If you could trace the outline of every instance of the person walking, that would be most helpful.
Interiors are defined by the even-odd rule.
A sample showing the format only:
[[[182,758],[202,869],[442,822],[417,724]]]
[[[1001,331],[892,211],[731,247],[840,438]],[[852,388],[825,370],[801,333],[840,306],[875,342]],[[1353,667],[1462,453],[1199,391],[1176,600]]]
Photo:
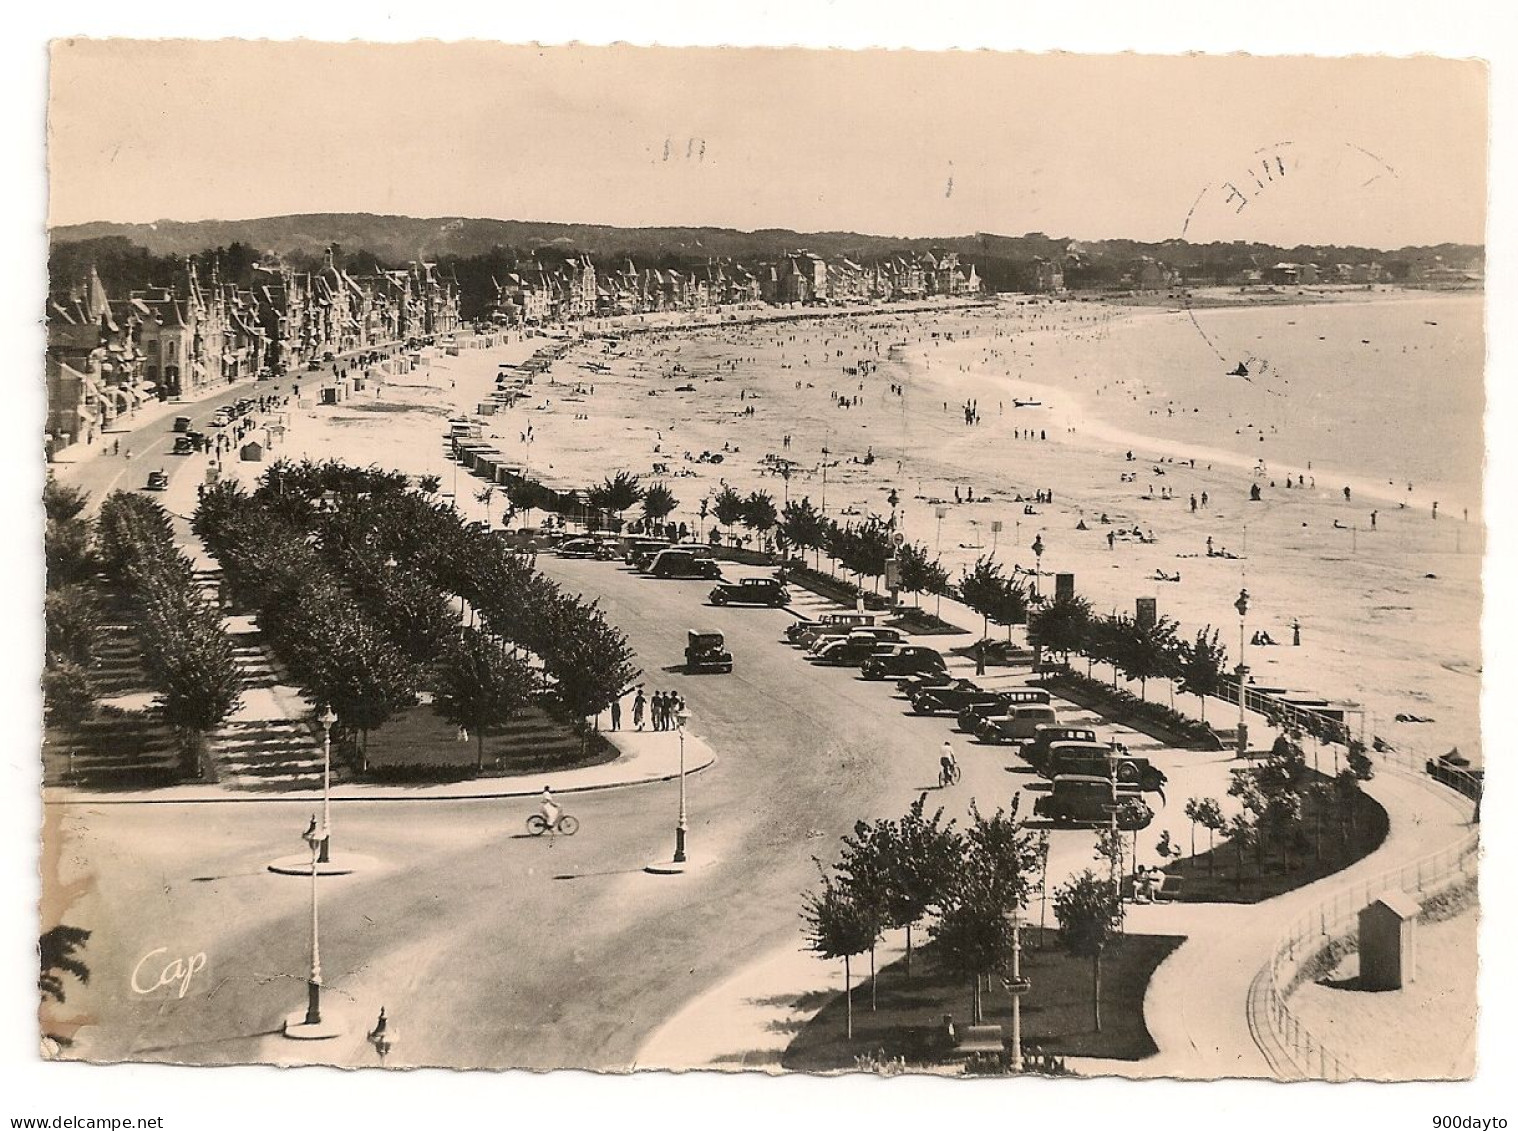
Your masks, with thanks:
[[[635,730],[641,732],[644,728],[644,721],[646,701],[643,689],[639,684],[634,698],[633,709],[633,719]]]
[[[622,709],[621,704],[621,697],[620,695],[613,699],[610,705],[610,713],[611,727],[612,731],[616,731],[620,730]]]

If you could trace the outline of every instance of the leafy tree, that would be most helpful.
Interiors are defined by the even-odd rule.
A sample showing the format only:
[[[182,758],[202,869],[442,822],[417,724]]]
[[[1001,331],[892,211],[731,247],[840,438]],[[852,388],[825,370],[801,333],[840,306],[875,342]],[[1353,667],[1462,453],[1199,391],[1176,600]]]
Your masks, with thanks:
[[[1030,634],[1035,635],[1042,647],[1058,653],[1068,665],[1070,653],[1080,651],[1086,646],[1091,620],[1090,603],[1074,594],[1057,598],[1029,614]]]
[[[96,565],[93,555],[88,527],[82,522],[75,520],[61,521],[48,519],[44,534],[44,551],[47,585],[53,588],[85,582],[95,573]]]
[[[989,557],[981,557],[966,573],[959,586],[960,599],[983,618],[982,637],[988,634],[988,622],[992,621],[1008,627],[1010,640],[1010,626],[1027,620],[1028,606],[1027,592],[1021,582],[1004,577],[999,564]]]
[[[438,670],[434,693],[433,710],[453,725],[465,728],[475,735],[477,746],[477,770],[484,770],[484,744],[488,733],[505,725],[518,716],[529,701],[533,686],[533,675],[526,663],[510,655],[478,629],[467,629],[460,640],[445,654]]]
[[[755,490],[743,501],[741,521],[747,527],[759,533],[761,537],[767,537],[769,531],[774,528],[779,520],[779,515],[773,498],[769,493]]]
[[[971,1024],[983,1022],[982,979],[1005,963],[1012,946],[1012,928],[1006,914],[997,909],[990,875],[984,871],[973,871],[960,878],[951,895],[928,930],[939,950],[937,955],[945,966],[971,983]]]
[[[808,497],[797,501],[788,501],[782,510],[779,523],[780,533],[787,543],[802,550],[810,549],[815,553],[820,552],[826,541],[827,521],[813,505]]]
[[[839,882],[824,873],[821,878],[821,890],[806,895],[802,912],[807,949],[829,959],[843,958],[845,973],[846,1020],[846,1039],[853,1040],[853,1026],[851,958],[869,951],[879,934],[879,926],[874,910],[853,900]]]
[[[938,560],[929,558],[926,547],[916,543],[906,543],[896,549],[900,588],[914,595],[914,606],[920,605],[920,594],[924,592],[940,592],[947,586],[948,572]]]
[[[678,500],[671,489],[665,483],[654,483],[647,489],[642,500],[644,516],[652,523],[661,523],[678,507]]]
[[[1253,813],[1247,809],[1233,814],[1227,825],[1227,839],[1234,847],[1236,854],[1236,886],[1241,886],[1244,867],[1244,854],[1252,844],[1256,844],[1259,840],[1256,820]]]
[[[88,672],[85,667],[73,661],[64,659],[49,666],[44,672],[42,679],[44,708],[48,722],[69,732],[72,738],[77,738],[78,729],[94,714],[96,703]]]
[[[1093,977],[1093,1023],[1096,1031],[1101,1032],[1101,958],[1112,937],[1117,914],[1117,904],[1109,884],[1087,868],[1083,873],[1060,887],[1055,894],[1055,914],[1060,926],[1060,939],[1072,955],[1091,958]]]
[[[367,733],[384,725],[397,711],[416,703],[417,672],[384,632],[350,605],[323,613],[313,608],[314,630],[297,645],[302,685],[315,701],[330,704],[344,730],[358,737],[361,769],[366,769]]]
[[[61,1004],[66,1002],[63,975],[71,975],[82,984],[89,984],[90,970],[79,954],[91,935],[90,930],[59,924],[40,935],[38,947],[40,963],[39,990],[43,996]]]
[[[435,474],[428,474],[420,477],[418,481],[418,490],[424,495],[430,496],[436,494],[441,488],[441,477]]]
[[[486,522],[487,528],[491,523],[491,505],[494,497],[495,491],[493,486],[486,486],[475,493],[475,500],[484,504],[486,508]]]
[[[582,737],[582,754],[588,743],[586,720],[597,716],[637,678],[641,670],[632,662],[635,654],[625,635],[606,621],[599,609],[577,604],[566,607],[573,621],[543,655],[547,668],[557,682],[558,692]]]
[[[161,653],[158,705],[163,718],[180,733],[184,773],[198,778],[204,771],[202,759],[205,735],[222,724],[241,702],[242,679],[231,642],[208,612],[187,624],[181,640]]]
[[[611,511],[619,516],[644,498],[645,492],[637,477],[624,471],[618,471],[614,476],[608,477],[599,486],[592,488],[589,494],[591,505],[599,509]]]
[[[744,512],[744,497],[731,487],[725,487],[716,495],[711,507],[711,512],[716,521],[721,525],[729,528],[741,522]]]
[[[1208,833],[1209,866],[1210,872],[1215,871],[1215,857],[1213,853],[1214,835],[1226,826],[1221,809],[1215,798],[1194,798],[1185,803],[1184,814],[1191,823],[1191,855],[1195,857],[1195,829],[1198,824],[1207,829]]]
[[[79,583],[51,590],[46,594],[44,607],[46,650],[49,664],[63,659],[87,667],[93,660],[101,635],[100,612],[96,595],[90,587]]]
[[[1201,720],[1205,722],[1207,697],[1217,695],[1225,680],[1227,653],[1219,644],[1219,631],[1208,626],[1198,630],[1195,640],[1180,644],[1178,674],[1183,691],[1197,696],[1200,700]]]
[[[87,505],[88,497],[87,493],[75,487],[59,483],[56,479],[49,477],[44,486],[42,498],[45,517],[50,522],[66,523],[78,519]]]
[[[1368,781],[1374,777],[1374,765],[1367,753],[1364,744],[1357,741],[1353,741],[1349,743],[1346,759],[1348,770],[1357,781]]]

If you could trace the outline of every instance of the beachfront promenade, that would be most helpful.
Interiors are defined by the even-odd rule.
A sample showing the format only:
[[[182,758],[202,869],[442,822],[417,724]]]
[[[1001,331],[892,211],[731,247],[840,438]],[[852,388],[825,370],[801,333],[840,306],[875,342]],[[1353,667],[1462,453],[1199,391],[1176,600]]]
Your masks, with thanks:
[[[340,890],[333,921],[379,915],[386,928],[373,936],[340,928],[332,947],[350,963],[342,991],[365,1008],[382,1004],[407,1021],[407,1064],[772,1067],[790,1034],[838,989],[839,971],[800,952],[796,894],[816,878],[807,856],[829,853],[857,818],[896,813],[928,785],[944,721],[902,719],[882,688],[806,664],[776,641],[794,612],[703,607],[703,582],[650,582],[611,564],[545,558],[538,566],[571,589],[601,599],[610,619],[629,633],[651,686],[679,686],[695,713],[692,731],[719,759],[695,778],[693,837],[708,859],[685,889],[649,888],[641,866],[668,851],[673,813],[669,763],[678,755],[671,735],[625,736],[623,759],[545,784],[590,790],[573,804],[586,829],[545,863],[519,833],[543,775],[517,789],[501,779],[417,788],[341,785],[335,794],[345,847],[384,862],[387,891],[365,895],[363,879]],[[1080,1070],[1138,1075],[1267,1075],[1245,1012],[1250,982],[1270,953],[1280,925],[1338,881],[1424,852],[1460,821],[1457,802],[1437,800],[1437,787],[1382,771],[1367,787],[1392,816],[1392,834],[1380,851],[1342,875],[1254,908],[1180,904],[1133,908],[1129,928],[1190,936],[1154,976],[1144,1014],[1161,1052],[1143,1062],[1085,1063]],[[299,968],[288,941],[268,938],[301,913],[239,870],[290,840],[303,813],[281,805],[217,805],[225,830],[205,860],[179,861],[164,843],[193,836],[195,806],[115,806],[103,817],[92,794],[89,835],[97,851],[114,844],[127,859],[102,866],[103,884],[133,885],[120,871],[138,849],[174,883],[176,898],[162,913],[185,930],[217,913],[209,890],[185,885],[206,875],[270,905],[267,924],[245,914],[214,929],[218,954],[245,947],[267,968]],[[538,343],[527,339],[477,358],[433,357],[429,372],[375,390],[373,402],[394,401],[416,410],[367,413],[362,402],[293,412],[286,456],[387,451],[407,474],[453,474],[438,439],[443,414],[484,398],[496,360],[525,358]],[[179,1033],[173,1022],[106,1000],[101,1013],[125,1032],[96,1051],[234,1060],[273,1053],[240,1037],[208,1052],[200,1040],[228,1036],[204,1020]],[[1172,773],[1192,775],[1144,838],[1146,853],[1161,830],[1183,838],[1178,798],[1226,789],[1229,755],[1167,753],[1139,735],[1105,727]],[[303,780],[286,795],[311,805],[312,706],[277,683],[249,689],[239,722],[272,722],[303,744]],[[686,627],[721,627],[741,663],[731,678],[692,681],[675,673]],[[509,437],[519,420],[535,421],[541,435],[573,439],[574,423],[556,413],[601,403],[577,392],[562,362],[555,382],[540,377],[545,404],[496,425]],[[966,787],[944,800],[958,816],[971,797],[1000,805],[1017,786],[996,759],[966,759]],[[199,456],[178,464],[163,502],[181,519],[192,512]],[[450,1011],[430,999],[415,969],[426,969],[455,1001],[468,997],[473,1028],[461,1039]],[[1089,864],[1089,837],[1069,836],[1055,852],[1051,877]],[[970,633],[981,619],[956,601],[922,601]],[[576,457],[543,442],[532,462],[569,476]],[[187,800],[259,796],[226,785],[181,787]],[[454,502],[470,518],[487,517],[470,479],[462,479]],[[545,951],[540,923],[552,920],[556,937],[581,939],[572,954]],[[545,1004],[488,1017],[489,1003],[523,996]],[[274,1007],[248,991],[237,999],[251,1019]],[[634,767],[648,788],[602,791]],[[1023,673],[991,667],[985,684],[1010,687]],[[921,501],[913,500],[914,538],[931,532]],[[836,607],[798,592],[796,613]],[[1255,747],[1269,744],[1264,719],[1249,717]],[[1086,556],[1077,567],[1084,586],[1102,560]],[[1107,559],[1131,588],[1134,562]],[[1233,709],[1213,700],[1208,719],[1229,722]],[[139,934],[109,942],[125,961]],[[848,507],[866,489],[857,484],[838,490]],[[333,1062],[364,1064],[362,1044]],[[689,511],[697,485],[675,481]],[[396,801],[435,801],[414,816]],[[608,1012],[634,1021],[607,1033]],[[669,968],[646,960],[654,939]],[[112,891],[89,898],[118,906],[124,896]],[[145,831],[144,812],[156,811],[161,828]],[[1029,538],[1004,533],[1009,554]],[[252,464],[231,469],[245,479],[263,470]],[[954,674],[971,675],[974,665],[956,658]],[[1450,808],[1448,828],[1428,814]],[[1067,562],[1066,534],[1052,546]],[[735,457],[723,472],[747,472]]]

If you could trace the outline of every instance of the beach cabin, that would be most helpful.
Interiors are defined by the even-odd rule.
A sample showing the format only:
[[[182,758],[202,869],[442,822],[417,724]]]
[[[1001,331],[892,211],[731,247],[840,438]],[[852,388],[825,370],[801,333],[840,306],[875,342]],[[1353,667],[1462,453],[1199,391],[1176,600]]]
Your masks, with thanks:
[[[1386,894],[1359,912],[1358,923],[1360,973],[1359,989],[1376,991],[1397,990],[1414,981],[1416,970],[1416,926],[1421,904],[1405,892],[1395,891]]]

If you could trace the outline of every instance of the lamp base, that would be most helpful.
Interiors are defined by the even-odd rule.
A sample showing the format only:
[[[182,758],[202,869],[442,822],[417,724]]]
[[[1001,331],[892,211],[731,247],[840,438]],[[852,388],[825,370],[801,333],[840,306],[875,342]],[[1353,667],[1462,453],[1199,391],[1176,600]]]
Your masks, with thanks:
[[[283,1024],[282,1035],[288,1039],[309,1041],[334,1039],[347,1033],[346,1027],[338,1020],[329,1014],[316,1024],[307,1024],[307,1013],[303,1010],[288,1016]]]

